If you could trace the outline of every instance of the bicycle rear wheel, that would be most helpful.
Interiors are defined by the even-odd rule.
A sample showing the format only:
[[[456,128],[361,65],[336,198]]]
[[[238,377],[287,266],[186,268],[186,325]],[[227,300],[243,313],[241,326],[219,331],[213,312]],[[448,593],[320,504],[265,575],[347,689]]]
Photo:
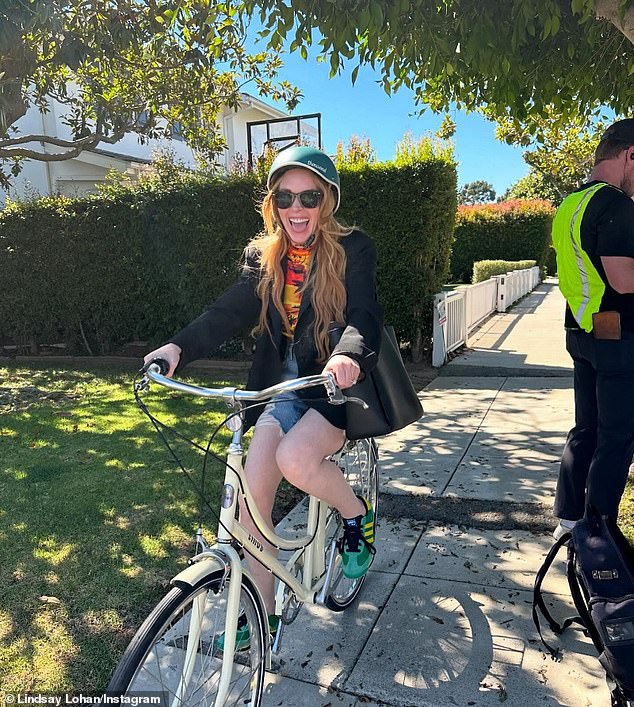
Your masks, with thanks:
[[[333,458],[356,494],[367,499],[373,507],[375,515],[375,527],[378,510],[378,451],[374,439],[362,439],[347,443],[341,452]],[[335,611],[342,611],[352,603],[358,594],[365,579],[365,575],[356,579],[348,579],[343,575],[340,554],[336,549],[333,560],[334,565],[325,605]],[[327,562],[330,555],[332,543],[339,539],[343,530],[341,517],[336,510],[331,509],[326,531],[326,548]]]
[[[167,694],[167,705],[214,706],[218,693],[223,657],[218,648],[218,640],[224,631],[230,575],[225,580],[223,572],[217,570],[195,586],[184,585],[173,588],[154,609],[142,625],[126,650],[107,688],[107,694],[125,695],[130,693],[163,692]],[[234,654],[228,694],[224,703],[227,707],[259,707],[261,700],[265,667],[264,663],[267,623],[250,578],[243,577],[240,595],[240,612],[249,627],[250,647]]]

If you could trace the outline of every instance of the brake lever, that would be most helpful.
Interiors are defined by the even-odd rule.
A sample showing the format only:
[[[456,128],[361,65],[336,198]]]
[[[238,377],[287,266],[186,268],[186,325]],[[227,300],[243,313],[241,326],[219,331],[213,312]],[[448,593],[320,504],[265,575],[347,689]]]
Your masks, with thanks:
[[[364,410],[365,410],[369,409],[369,405],[363,400],[357,397],[350,396],[346,396],[342,394],[343,399],[344,397],[344,402],[351,402],[356,404],[360,404]]]
[[[143,393],[149,390],[150,386],[150,380],[148,376],[143,372],[140,379],[134,383],[134,390],[138,393]]]
[[[340,405],[346,402],[342,391],[336,384],[334,375],[329,371],[327,374],[327,380],[324,384],[328,398],[329,403],[335,405]]]
[[[143,365],[139,372],[140,380],[136,382],[134,387],[139,393],[149,391],[151,380],[147,374],[147,370],[152,370],[152,372],[164,375],[166,370],[169,370],[169,365],[162,359],[155,359]]]
[[[361,405],[365,411],[369,408],[368,404],[360,398],[345,395],[341,389],[337,386],[333,373],[327,372],[328,381],[324,384],[327,392],[329,403],[335,405],[341,405],[350,402]]]

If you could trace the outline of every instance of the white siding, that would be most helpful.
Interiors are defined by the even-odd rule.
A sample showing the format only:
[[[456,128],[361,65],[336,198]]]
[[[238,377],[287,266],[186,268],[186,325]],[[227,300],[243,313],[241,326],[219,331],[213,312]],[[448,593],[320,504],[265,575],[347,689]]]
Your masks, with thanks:
[[[99,153],[86,151],[77,158],[56,162],[25,161],[20,175],[14,179],[8,195],[12,199],[59,193],[70,195],[84,195],[96,191],[96,186],[104,181],[108,171],[115,168],[135,179],[143,168],[143,163],[150,160],[157,149],[168,149],[189,168],[196,168],[196,161],[194,151],[182,140],[150,140],[142,145],[134,134],[128,134],[114,145],[99,144]],[[283,117],[285,113],[243,93],[244,99],[239,111],[224,109],[219,116],[219,124],[229,147],[219,159],[225,170],[229,168],[236,154],[247,156],[246,122]],[[53,101],[49,113],[41,114],[34,105],[16,124],[20,134],[44,134],[65,139],[71,139],[70,129],[60,121],[64,106]],[[0,188],[0,209],[8,194]],[[43,151],[53,153],[58,149],[47,145]],[[42,145],[29,145],[42,151]]]

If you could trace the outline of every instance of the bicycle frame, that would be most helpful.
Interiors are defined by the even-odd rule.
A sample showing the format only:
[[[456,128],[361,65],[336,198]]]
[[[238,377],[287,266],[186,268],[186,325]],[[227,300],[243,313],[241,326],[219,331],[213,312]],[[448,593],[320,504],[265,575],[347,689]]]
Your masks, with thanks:
[[[235,541],[280,580],[275,599],[275,613],[281,615],[284,608],[284,585],[288,586],[300,603],[324,603],[332,570],[335,553],[333,547],[327,564],[325,560],[325,536],[330,507],[315,497],[309,496],[306,536],[294,539],[285,538],[270,529],[260,513],[243,472],[243,428],[241,424],[234,432],[227,456],[217,538],[215,545],[207,546],[199,529],[196,535],[198,545],[204,549],[191,559],[191,566],[172,579],[172,583],[185,582],[191,584],[209,573],[204,561],[217,560],[224,569],[225,578],[231,576],[227,601],[223,658],[217,697],[215,704],[219,707],[223,705],[230,686],[239,609],[242,574],[250,574],[242,566],[240,555],[234,546]],[[194,638],[188,644],[184,671],[179,683],[173,706],[178,707],[182,695],[186,694],[196,658],[196,647],[201,631],[201,621],[205,597],[196,598],[197,606],[190,619],[190,636]],[[267,550],[237,519],[237,508],[239,495],[243,496],[250,514],[256,526],[267,541],[280,550],[294,551],[291,557],[284,563]],[[148,376],[156,382],[182,392],[194,392],[193,387],[148,371]],[[241,412],[241,403],[236,398],[236,390],[222,389],[217,397],[229,398],[231,407]],[[267,631],[266,650],[266,668],[270,669],[271,647]],[[303,555],[301,582],[293,572]],[[265,617],[264,602],[254,582],[262,611]],[[315,382],[324,382],[324,376],[314,376]],[[213,397],[209,389],[207,397]]]
[[[242,433],[241,429],[234,433],[227,460],[217,542],[209,551],[220,549],[222,551],[235,540],[285,584],[289,586],[301,602],[311,602],[317,600],[313,595],[324,585],[325,573],[324,553],[326,522],[329,506],[315,497],[310,496],[307,521],[307,535],[294,539],[285,538],[269,528],[260,514],[243,473],[242,459],[243,455],[241,440]],[[236,518],[237,499],[240,493],[244,496],[249,512],[257,527],[267,541],[281,550],[296,551],[285,564],[263,547]],[[302,581],[298,581],[291,569],[301,555],[304,555],[304,569]],[[282,607],[276,606],[280,611]]]

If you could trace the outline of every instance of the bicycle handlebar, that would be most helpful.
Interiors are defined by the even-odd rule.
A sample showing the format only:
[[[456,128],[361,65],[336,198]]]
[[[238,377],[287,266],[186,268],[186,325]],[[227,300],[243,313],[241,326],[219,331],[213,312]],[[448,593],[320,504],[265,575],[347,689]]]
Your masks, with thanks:
[[[144,366],[143,377],[139,385],[141,389],[145,388],[150,380],[167,388],[179,392],[206,398],[220,398],[234,404],[238,402],[255,402],[264,401],[280,394],[292,392],[322,385],[325,387],[328,399],[331,404],[339,405],[351,400],[367,405],[358,399],[346,397],[336,384],[333,374],[329,373],[312,375],[283,382],[259,391],[242,390],[234,387],[210,388],[195,385],[172,379],[164,376],[170,366],[162,359],[157,359]]]
[[[152,365],[158,368],[158,373],[165,377],[169,371],[170,367],[169,363],[166,359],[160,358],[156,358],[151,361],[147,364],[143,366],[142,371],[145,374]]]

